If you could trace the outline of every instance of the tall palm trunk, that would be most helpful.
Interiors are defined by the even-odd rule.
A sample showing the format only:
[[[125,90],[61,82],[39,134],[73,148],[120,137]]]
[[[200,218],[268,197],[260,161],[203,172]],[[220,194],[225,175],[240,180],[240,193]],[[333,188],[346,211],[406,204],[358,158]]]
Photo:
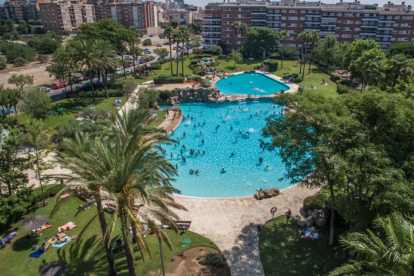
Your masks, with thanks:
[[[105,72],[102,72],[102,78],[104,85],[104,89],[106,94],[106,98],[109,99],[109,94],[107,88],[107,71],[109,70],[105,70]]]
[[[141,246],[140,240],[137,232],[137,225],[134,220],[133,222],[132,220],[131,227],[132,225],[133,236],[135,240],[138,245],[141,256],[144,263],[145,263],[145,260]]]
[[[235,31],[234,44],[234,50],[237,50],[236,41],[237,35],[237,31],[235,28],[234,33]]]
[[[304,59],[304,65],[302,73],[302,79],[304,79],[305,70],[306,68],[305,69],[306,65],[306,57],[308,45],[308,42],[306,42],[305,54]]]
[[[308,74],[310,74],[311,65],[314,48],[314,44],[316,43],[312,42],[312,49],[309,63],[309,67]]]
[[[335,211],[334,204],[335,206],[333,187],[333,185],[329,180],[328,183],[330,189],[331,201],[331,212],[330,227],[330,231],[329,246],[333,246],[334,244],[335,225]]]
[[[398,79],[398,73],[396,73],[394,77],[394,78],[391,89],[390,93],[393,94],[393,91]]]
[[[284,48],[285,48],[283,44],[282,50],[282,54],[281,65],[281,69],[283,69],[283,65],[284,55]],[[284,42],[284,38],[282,41]]]
[[[303,55],[303,47],[301,51],[300,64],[300,70],[299,75],[300,75],[302,71],[302,67]]]
[[[71,80],[71,71],[69,69],[68,73],[68,77],[69,81],[71,81],[70,87],[71,87],[71,92],[73,92],[73,82]]]
[[[179,70],[178,72],[179,68],[179,51],[178,53],[179,49],[179,41],[177,41],[177,49],[176,51],[177,55],[176,59],[177,63],[177,77],[179,74]]]
[[[182,44],[183,47],[182,52],[182,75],[184,78],[184,50],[185,44],[184,46],[185,42],[183,39]]]
[[[95,196],[97,203],[97,205],[98,215],[101,227],[102,233],[105,238],[104,243],[106,253],[108,261],[109,269],[109,275],[112,276],[116,276],[117,274],[115,266],[115,262],[113,254],[111,242],[110,237],[109,235],[106,235],[107,228],[107,224],[104,211],[103,205],[100,197],[100,193],[99,189],[95,195]]]
[[[124,56],[122,52],[121,54],[122,59],[122,63],[124,74],[125,80],[126,78],[126,71],[124,63]]]
[[[93,83],[92,72],[90,68],[89,69],[89,75],[91,86],[92,92],[93,102],[95,103],[96,101],[95,96],[95,92]]]
[[[171,36],[167,37],[169,38],[169,42],[170,54],[170,62],[171,72],[171,76],[173,76],[173,72],[172,57],[172,45]]]
[[[126,214],[122,214],[121,220],[122,226],[122,231],[124,244],[125,254],[126,256],[129,273],[130,276],[136,276],[135,259],[132,248],[131,249],[129,238],[129,230],[127,224]]]
[[[136,76],[136,72],[135,69],[136,71],[135,62],[136,62],[135,57],[135,42],[133,45],[133,63],[134,73],[134,77]]]

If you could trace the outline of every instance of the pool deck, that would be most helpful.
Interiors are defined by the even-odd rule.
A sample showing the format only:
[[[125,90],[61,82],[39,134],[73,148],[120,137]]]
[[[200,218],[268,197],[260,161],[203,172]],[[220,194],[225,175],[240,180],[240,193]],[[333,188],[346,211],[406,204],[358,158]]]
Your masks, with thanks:
[[[220,199],[199,198],[183,196],[178,195],[174,196],[177,202],[185,206],[189,211],[178,211],[181,220],[188,220],[192,221],[190,230],[206,237],[213,241],[220,249],[226,258],[232,275],[237,276],[264,275],[259,252],[259,237],[257,227],[263,225],[272,218],[270,210],[273,206],[278,208],[275,216],[283,215],[287,208],[291,209],[294,218],[299,216],[299,211],[303,204],[303,199],[316,193],[318,189],[310,189],[297,185],[281,192],[281,194],[273,198],[257,200],[252,197]]]

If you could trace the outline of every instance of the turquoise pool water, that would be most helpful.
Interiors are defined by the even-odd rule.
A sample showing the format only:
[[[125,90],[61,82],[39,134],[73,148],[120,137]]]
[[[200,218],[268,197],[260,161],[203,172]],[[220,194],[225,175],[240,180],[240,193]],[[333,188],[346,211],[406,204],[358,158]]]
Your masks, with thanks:
[[[286,91],[291,88],[287,85],[263,74],[257,73],[244,73],[225,78],[218,81],[215,85],[219,90],[220,88],[220,93],[224,95],[241,94],[248,94],[260,96],[266,95],[270,95],[276,92],[280,92],[283,88]],[[253,90],[253,88],[258,88],[258,90]]]
[[[215,197],[219,198],[232,197],[253,196],[256,190],[277,187],[281,189],[291,186],[289,181],[278,182],[279,178],[283,177],[285,170],[280,157],[274,152],[262,151],[260,147],[261,131],[266,123],[265,118],[271,115],[281,116],[280,113],[283,107],[275,105],[271,99],[262,99],[258,100],[248,100],[216,104],[206,103],[192,103],[180,104],[183,114],[186,118],[170,137],[180,140],[180,144],[165,146],[166,157],[174,166],[178,164],[178,171],[179,175],[173,185],[182,191],[183,195],[199,197]],[[189,173],[191,169],[199,171],[199,175]],[[197,154],[190,154],[190,149],[194,149]],[[259,157],[263,157],[263,163],[259,162]],[[181,156],[185,156],[186,162],[182,160]],[[222,168],[226,169],[225,173],[221,172]]]

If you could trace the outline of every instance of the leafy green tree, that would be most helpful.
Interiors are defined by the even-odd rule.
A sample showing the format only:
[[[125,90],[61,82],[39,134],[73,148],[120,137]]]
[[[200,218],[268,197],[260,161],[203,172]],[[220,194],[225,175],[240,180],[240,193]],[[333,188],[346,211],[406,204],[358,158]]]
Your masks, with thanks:
[[[123,94],[127,96],[129,98],[131,96],[132,92],[134,92],[137,87],[137,83],[136,82],[132,80],[128,80],[123,84],[122,89]]]
[[[172,29],[176,29],[178,26],[178,22],[173,20],[174,21],[171,21],[168,25],[168,26],[174,28]]]
[[[11,196],[14,192],[27,185],[28,181],[27,174],[23,173],[23,172],[31,167],[31,163],[30,159],[25,156],[18,156],[17,154],[19,147],[23,145],[23,134],[19,128],[9,128],[9,132],[8,136],[2,139],[2,149],[0,152],[0,183],[2,187],[7,187],[9,196]]]
[[[26,187],[19,190],[14,194],[10,196],[0,196],[0,212],[3,216],[0,216],[0,229],[5,229],[11,225],[16,219],[20,218],[22,214],[26,212],[27,208],[32,204],[33,193],[33,189],[30,187]]]
[[[187,48],[187,57],[188,55],[188,49],[185,45],[186,41],[188,43],[190,39],[191,33],[191,31],[185,26],[181,26],[179,29],[180,33],[181,31],[182,38],[181,36],[182,50],[182,76],[184,76],[184,52],[185,48]]]
[[[414,65],[412,61],[408,59],[405,55],[401,54],[398,55],[391,58],[386,61],[386,74],[392,78],[393,80],[390,93],[392,94],[394,90],[394,88],[399,78],[402,80],[407,81],[408,79],[409,78],[413,76],[414,72]]]
[[[36,20],[36,25],[43,25],[42,20],[43,19],[40,19]]]
[[[353,258],[349,263],[330,272],[329,276],[350,275],[412,275],[413,267],[414,241],[412,235],[414,231],[413,217],[405,217],[399,213],[394,213],[384,218],[379,218],[375,220],[375,227],[380,229],[380,233],[375,232],[368,229],[366,233],[358,233],[360,232],[351,233],[347,236],[341,236],[340,243],[347,249],[352,249],[351,254]]]
[[[318,44],[314,51],[313,58],[314,56],[315,61],[322,65],[324,67],[330,67],[334,65],[338,65],[341,63],[342,59],[342,50],[341,46],[337,41],[336,37],[334,36],[335,35],[325,36],[324,40],[319,43]]]
[[[102,40],[97,40],[99,41],[95,41],[95,48],[96,52],[95,53],[98,57],[99,60],[100,58],[100,64],[98,67],[103,74],[103,78],[104,88],[106,93],[106,97],[109,98],[107,87],[108,73],[110,69],[116,68],[119,64],[119,60],[115,58],[116,54],[115,48],[110,44]],[[98,79],[100,78],[98,74]]]
[[[386,51],[385,53],[388,58],[390,58],[393,56],[400,54],[407,56],[407,58],[412,59],[414,58],[414,42],[400,42],[388,46]]]
[[[18,57],[16,58],[15,58],[13,62],[14,64],[14,66],[19,67],[21,67],[27,64],[28,63],[30,62],[22,57]]]
[[[261,54],[266,55],[266,53],[271,53],[275,51],[279,46],[280,34],[276,31],[266,27],[260,27],[256,28],[247,28],[247,42],[243,44],[242,52],[246,54]]]
[[[221,55],[222,53],[222,48],[220,46],[214,45],[212,47],[211,45],[208,49],[211,53],[213,55]]]
[[[24,112],[28,112],[32,114],[35,119],[46,119],[49,114],[50,114],[51,110],[51,101],[50,97],[46,91],[42,90],[43,91],[39,91],[35,88],[27,92],[25,96],[21,101],[20,105],[20,109]]]
[[[62,82],[66,82],[72,79],[73,74],[78,71],[78,67],[76,61],[73,57],[74,53],[70,43],[68,43],[65,48],[61,47],[55,51],[53,55],[49,65],[46,67],[46,71],[49,72],[49,76],[54,76],[58,80]],[[73,87],[71,83],[71,91],[73,91]]]
[[[140,30],[136,29],[137,28],[130,27],[128,31],[130,32],[130,39],[129,43],[130,49],[132,52],[134,64],[133,62],[134,74],[135,75],[136,75],[135,64],[136,58],[136,54],[140,55],[142,53],[138,50],[139,51],[135,51],[137,50],[136,46],[138,46],[141,41],[140,40],[140,39],[143,35]]]
[[[144,39],[143,42],[143,46],[151,46],[152,44],[152,43],[151,39],[147,38],[148,39]]]
[[[242,54],[240,52],[233,50],[232,49],[231,56],[231,60],[233,60],[234,64],[234,69],[236,64],[236,63],[240,63],[242,60]]]
[[[22,92],[17,88],[12,89],[10,88],[6,88],[3,93],[5,94],[7,101],[7,105],[9,109],[12,105],[13,106],[16,113],[17,115],[18,113],[18,111],[16,107],[21,98],[22,94]]]
[[[170,56],[170,60],[171,76],[173,76],[172,56],[172,40],[174,37],[174,31],[172,27],[170,26],[168,26],[164,31],[164,35],[167,36],[168,40],[169,40]]]
[[[192,45],[195,49],[201,46],[202,44],[202,38],[198,35],[194,35],[193,33],[190,37],[191,43]]]
[[[190,23],[186,26],[191,30],[192,33],[200,33],[202,30],[202,25],[199,23]]]
[[[49,59],[50,58],[46,55],[40,54],[38,54],[38,58],[37,56],[39,62],[42,63],[47,63]]]
[[[154,48],[154,53],[163,58],[167,57],[169,55],[169,51],[167,49],[163,48],[156,48],[155,50]]]
[[[361,71],[362,80],[361,93],[368,83],[372,83],[374,81],[372,81],[376,76],[371,74],[373,66],[377,67],[376,66],[379,62],[385,58],[384,54],[379,50],[374,49],[363,53],[354,63],[356,63],[352,66],[356,68]]]
[[[23,75],[23,74],[18,75],[16,74],[12,74],[12,76],[8,79],[8,83],[11,84],[15,84],[16,86],[17,87],[21,89],[21,93],[23,93],[24,86],[27,85],[33,85],[34,77],[34,76]]]
[[[285,30],[280,33],[280,37],[283,42],[283,46],[280,48],[282,48],[281,51],[281,68],[283,69],[284,52],[284,51],[286,47],[286,41],[290,36],[290,34]]]
[[[183,39],[182,31],[178,30],[174,32],[173,37],[173,42],[176,43],[176,51],[177,73],[177,77],[179,74],[179,45]]]
[[[234,30],[234,50],[236,50],[237,49],[236,45],[237,39],[237,31],[239,31],[240,25],[238,21],[233,21],[232,26],[231,24],[231,29]]]
[[[43,206],[46,206],[45,202],[43,186],[48,184],[52,179],[45,177],[44,172],[55,167],[51,161],[45,161],[45,160],[49,153],[53,151],[54,145],[49,142],[48,135],[48,130],[43,129],[44,122],[41,120],[29,120],[25,125],[27,136],[27,141],[31,146],[28,153],[29,157],[33,162],[32,162],[36,180],[38,181],[41,188]]]

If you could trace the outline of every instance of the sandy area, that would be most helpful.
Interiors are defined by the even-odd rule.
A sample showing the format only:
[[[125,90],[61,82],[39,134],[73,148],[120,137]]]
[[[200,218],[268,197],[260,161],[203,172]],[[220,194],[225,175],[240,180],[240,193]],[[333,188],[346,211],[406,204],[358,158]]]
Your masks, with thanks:
[[[207,251],[211,251],[213,253],[219,253],[214,249],[202,246],[190,249],[183,252],[174,256],[168,263],[165,275],[168,276],[192,276],[190,275],[199,276],[231,276],[229,266],[225,265],[221,267],[217,267],[210,265],[200,265],[196,259],[198,255]]]
[[[49,78],[49,73],[45,71],[47,63],[42,64],[37,61],[35,61],[27,64],[27,65],[20,67],[14,67],[13,64],[8,64],[6,69],[0,71],[0,82],[6,87],[14,88],[16,86],[13,84],[8,84],[7,79],[13,74],[34,75],[34,86],[38,86],[42,85],[52,87],[53,83],[58,82],[53,77]]]
[[[159,90],[173,90],[175,88],[191,88],[192,86],[192,84],[190,83],[178,83],[174,84],[161,84],[151,85],[151,87],[154,87]]]

